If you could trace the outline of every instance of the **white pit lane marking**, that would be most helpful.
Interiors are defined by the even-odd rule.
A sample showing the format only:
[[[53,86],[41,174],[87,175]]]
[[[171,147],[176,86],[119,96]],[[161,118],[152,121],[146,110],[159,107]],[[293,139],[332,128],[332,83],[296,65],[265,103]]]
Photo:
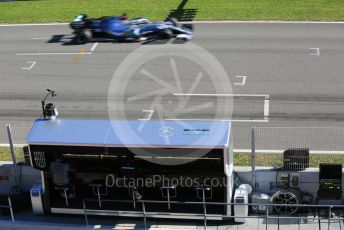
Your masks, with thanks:
[[[343,151],[329,150],[309,150],[310,154],[342,154],[344,153]],[[286,150],[275,150],[267,149],[265,150],[255,150],[256,153],[276,153],[281,154]],[[250,149],[233,149],[233,152],[238,153],[251,153],[252,150]]]
[[[10,147],[10,144],[8,143],[0,143],[0,147]],[[15,144],[12,146],[17,147],[23,147],[27,144]]]
[[[73,52],[75,53],[16,53],[16,56],[38,56],[53,55],[73,55],[80,54],[80,53],[81,52],[77,53]],[[85,52],[81,53],[81,54],[86,55],[92,54],[92,52]]]
[[[311,53],[310,54],[310,55],[315,56],[320,56],[320,48],[308,48],[312,51],[316,51]]]
[[[234,76],[237,78],[242,78],[242,80],[243,81],[239,82],[233,84],[239,86],[244,86],[246,82],[247,76]]]
[[[269,99],[265,99],[264,102],[264,118],[268,118],[269,116]]]
[[[241,122],[269,122],[269,105],[270,99],[269,101],[270,95],[264,94],[201,94],[181,93],[175,93],[172,95],[177,96],[194,96],[221,97],[263,97],[264,99],[264,110],[263,114],[264,118],[260,120],[259,119],[245,120],[234,120],[236,119],[230,120],[222,120],[222,121]],[[165,119],[168,120],[208,120],[206,119]]]
[[[263,118],[265,119],[256,119],[248,120],[230,119],[211,119],[213,121],[225,121],[241,123],[251,123],[249,122],[256,123],[262,123],[269,122],[269,119],[267,118]],[[205,119],[199,118],[200,119],[196,118],[195,119],[191,118],[179,118],[181,119],[175,118],[172,118],[168,119],[164,119],[166,120],[177,121],[181,120],[198,121],[208,121],[209,119],[203,118]]]
[[[32,38],[32,40],[47,40],[50,38],[48,37],[34,37],[36,38]]]
[[[93,51],[95,50],[99,43],[100,42],[95,42],[97,43],[94,43],[89,51],[89,52],[93,53],[91,52],[95,52]]]
[[[28,65],[29,64],[31,65],[28,67],[24,67],[20,69],[26,70],[30,70],[35,66],[36,62],[37,61],[27,61]]]
[[[147,118],[139,119],[137,119],[143,121],[147,120],[151,120],[151,118],[154,112],[154,110],[142,110],[142,112],[147,113],[149,113]]]
[[[198,96],[215,97],[264,97],[265,99],[269,99],[269,95],[265,94],[201,94],[183,93],[175,93],[172,95],[177,96]]]

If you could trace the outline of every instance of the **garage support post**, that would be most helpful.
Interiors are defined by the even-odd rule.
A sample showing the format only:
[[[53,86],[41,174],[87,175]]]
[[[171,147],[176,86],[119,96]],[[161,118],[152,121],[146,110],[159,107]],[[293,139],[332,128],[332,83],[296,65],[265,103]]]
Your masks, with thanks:
[[[251,156],[252,178],[252,187],[255,192],[257,188],[256,187],[256,154],[255,137],[255,127],[252,127],[251,130]]]
[[[14,170],[14,174],[16,185],[19,185],[19,175],[18,170],[17,161],[15,153],[14,145],[12,135],[11,125],[9,123],[7,126],[7,131],[9,142],[11,154],[12,159],[13,163]]]

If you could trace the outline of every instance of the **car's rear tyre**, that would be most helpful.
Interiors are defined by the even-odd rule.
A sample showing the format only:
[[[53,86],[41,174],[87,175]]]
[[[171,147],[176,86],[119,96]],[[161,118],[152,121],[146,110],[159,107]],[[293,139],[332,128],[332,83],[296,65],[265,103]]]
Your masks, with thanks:
[[[173,17],[170,17],[166,19],[166,22],[170,22],[176,27],[180,26],[179,25],[179,24],[177,19]]]
[[[170,29],[166,29],[161,31],[160,31],[158,35],[158,38],[161,39],[171,39],[173,37],[173,33]]]

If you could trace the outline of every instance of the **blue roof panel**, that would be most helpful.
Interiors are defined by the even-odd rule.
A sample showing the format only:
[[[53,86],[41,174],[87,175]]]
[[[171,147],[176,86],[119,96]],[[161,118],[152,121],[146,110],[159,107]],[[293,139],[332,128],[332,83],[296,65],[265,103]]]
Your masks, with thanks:
[[[171,147],[223,147],[228,143],[230,132],[230,122],[222,121],[210,121],[170,120],[151,120],[147,121],[131,120],[66,120],[62,119],[50,120],[38,119],[35,122],[27,138],[28,144],[65,145],[120,146],[148,146],[152,147],[156,146]]]
[[[107,135],[110,127],[110,122],[105,120],[88,120],[87,122],[84,120],[62,120],[58,119],[52,120],[39,119],[34,122],[34,124],[27,138],[27,143],[40,143],[71,144],[82,144],[97,145],[104,144]]]

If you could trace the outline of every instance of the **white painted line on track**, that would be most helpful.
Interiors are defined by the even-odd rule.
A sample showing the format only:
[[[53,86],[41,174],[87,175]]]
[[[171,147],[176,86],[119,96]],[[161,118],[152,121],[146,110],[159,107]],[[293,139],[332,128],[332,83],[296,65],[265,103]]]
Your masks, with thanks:
[[[269,99],[269,95],[265,94],[200,94],[182,93],[175,93],[172,95],[177,96],[197,96],[214,97],[264,97],[265,99]]]
[[[178,121],[180,120],[197,121],[210,121],[208,120],[217,121],[225,121],[241,123],[251,123],[249,122],[256,123],[260,123],[269,122],[268,118],[260,119],[245,120],[235,119],[217,119],[195,118],[171,118],[167,119],[164,120]]]
[[[37,61],[28,61],[27,63],[31,65],[28,67],[24,67],[20,69],[26,70],[30,70],[35,66],[36,62]]]
[[[268,117],[269,115],[269,100],[264,100],[264,117]]]
[[[247,76],[234,76],[237,78],[242,78],[242,80],[243,81],[239,82],[233,84],[239,86],[244,86],[246,82]]]
[[[80,52],[79,53],[75,52],[76,53],[17,53],[16,56],[37,56],[52,55],[73,55],[80,54]],[[81,54],[85,55],[92,54],[92,52],[85,52],[81,53]]]
[[[271,96],[264,94],[200,94],[182,93],[175,93],[172,95],[177,96],[196,96],[215,97],[264,97],[264,111],[263,113],[264,119],[258,120],[226,120],[224,121],[239,122],[269,122],[269,97]],[[176,120],[174,119],[166,119],[169,120]],[[189,120],[194,120],[192,119],[186,119]],[[205,119],[200,119],[203,120],[207,120]],[[194,119],[197,120],[199,119]]]
[[[311,48],[309,49],[316,52],[314,53],[310,53],[310,55],[316,56],[320,56],[320,49],[318,48]]]
[[[95,52],[94,51],[98,45],[99,43],[100,42],[96,42],[96,44],[95,42],[89,51],[89,52],[93,53],[91,52]]]
[[[233,152],[236,153],[251,153],[252,150],[250,149],[233,149]]]
[[[29,26],[56,26],[65,25],[69,25],[69,23],[29,23],[27,24],[0,24],[0,27],[12,27]]]
[[[30,38],[33,40],[46,40],[50,38],[47,37],[38,37],[34,38]]]
[[[309,150],[310,154],[344,154],[344,151],[340,151],[326,150]],[[286,150],[255,150],[256,153],[267,153],[272,154],[276,153],[281,154]],[[233,149],[233,152],[240,153],[251,153],[251,149]]]
[[[149,113],[147,118],[141,119],[137,119],[143,121],[147,120],[151,120],[151,118],[154,112],[154,110],[142,110],[142,112],[147,113]]]
[[[11,146],[7,143],[0,143],[0,147],[8,147]],[[21,147],[25,146],[25,144],[14,144],[14,147]]]
[[[249,122],[256,123],[262,123],[269,122],[269,120],[266,116],[264,119],[260,119],[244,120],[237,119],[225,120],[222,121],[228,121],[236,123],[251,123]]]

